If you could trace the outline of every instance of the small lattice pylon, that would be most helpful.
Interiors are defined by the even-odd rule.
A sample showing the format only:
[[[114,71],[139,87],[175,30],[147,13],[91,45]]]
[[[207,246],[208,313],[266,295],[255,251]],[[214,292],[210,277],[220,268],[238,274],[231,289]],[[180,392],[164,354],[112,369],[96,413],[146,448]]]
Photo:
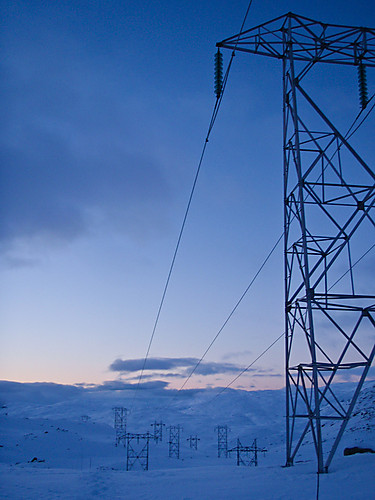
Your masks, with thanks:
[[[123,407],[113,407],[114,415],[114,426],[116,435],[115,436],[115,445],[118,446],[122,441],[125,447],[126,426],[127,424],[127,416],[128,410]]]
[[[148,470],[149,462],[149,441],[151,437],[150,433],[149,432],[142,434],[126,433],[126,445],[127,455],[126,470],[128,471],[134,468],[138,462],[140,466],[143,470]]]
[[[218,458],[220,458],[223,454],[227,459],[228,455],[228,430],[229,430],[227,425],[219,425],[214,429],[217,430],[218,436]]]
[[[269,451],[264,448],[259,448],[257,445],[257,441],[255,438],[251,446],[243,446],[238,438],[237,440],[237,446],[229,450],[228,449],[228,453],[236,452],[237,462],[237,466],[252,466],[250,465],[258,466],[258,453],[260,452],[265,453]]]
[[[170,458],[174,457],[178,459],[180,458],[180,435],[182,431],[182,426],[178,425],[176,426],[169,426],[169,456]]]
[[[198,445],[198,441],[200,441],[200,440],[196,435],[194,436],[191,435],[187,440],[189,443],[191,449],[193,449],[197,450]]]
[[[165,425],[162,421],[158,422],[156,420],[153,424],[149,424],[153,427],[153,437],[155,442],[158,443],[159,441],[162,442],[163,432],[163,426],[165,426]]]

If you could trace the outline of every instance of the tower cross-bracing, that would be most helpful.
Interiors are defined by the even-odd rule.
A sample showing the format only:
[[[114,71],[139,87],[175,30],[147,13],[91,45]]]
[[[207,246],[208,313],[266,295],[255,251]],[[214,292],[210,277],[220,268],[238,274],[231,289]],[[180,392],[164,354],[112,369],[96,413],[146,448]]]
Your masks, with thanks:
[[[153,428],[153,437],[155,442],[157,443],[162,441],[163,433],[163,426],[165,426],[166,425],[162,422],[157,422],[155,419],[154,423],[150,424]]]
[[[182,430],[183,430],[181,425],[172,425],[168,427],[169,431],[169,458],[174,457],[178,459],[180,458],[180,438]]]
[[[114,426],[116,434],[115,441],[115,445],[118,446],[122,441],[125,447],[126,426],[127,424],[127,416],[128,410],[123,407],[113,407],[114,415]]]
[[[149,432],[145,433],[126,433],[125,437],[126,441],[126,449],[127,453],[126,470],[128,471],[133,469],[138,463],[143,470],[148,470],[149,464],[149,443],[151,436]]]
[[[374,204],[375,200],[375,170],[366,162],[349,141],[347,134],[339,129],[311,96],[311,92],[305,82],[318,65],[328,71],[331,64],[358,68],[361,107],[364,113],[367,104],[366,69],[372,70],[375,66],[375,29],[327,24],[289,13],[218,43],[218,47],[256,54],[281,60],[283,69],[283,139],[284,209],[285,339],[286,391],[286,464],[292,466],[303,442],[311,441],[315,449],[319,472],[326,472],[336,451],[366,376],[374,358],[375,306],[374,279],[365,274],[358,263],[375,240]],[[339,399],[336,383],[349,378],[355,382],[351,399],[346,403]],[[326,439],[324,425],[337,427],[334,440]]]
[[[219,425],[214,429],[217,430],[218,436],[218,458],[220,458],[223,454],[227,459],[228,455],[228,426],[226,425]]]

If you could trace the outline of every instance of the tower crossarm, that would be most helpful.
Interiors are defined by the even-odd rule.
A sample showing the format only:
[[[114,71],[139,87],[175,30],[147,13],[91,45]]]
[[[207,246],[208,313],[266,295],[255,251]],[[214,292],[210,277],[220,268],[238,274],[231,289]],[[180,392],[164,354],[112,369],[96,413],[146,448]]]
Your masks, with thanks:
[[[321,62],[334,64],[357,65],[361,63],[371,67],[375,67],[375,30],[370,28],[328,24],[313,20],[290,12],[284,15],[217,43],[217,47],[224,48],[261,55],[278,59],[286,59],[291,48],[293,50],[294,60],[305,61],[311,63]]]

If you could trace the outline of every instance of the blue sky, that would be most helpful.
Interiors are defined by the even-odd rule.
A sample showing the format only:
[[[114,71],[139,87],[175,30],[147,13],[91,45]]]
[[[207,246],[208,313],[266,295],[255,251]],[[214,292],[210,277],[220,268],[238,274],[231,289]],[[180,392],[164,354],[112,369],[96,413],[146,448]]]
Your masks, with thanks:
[[[87,2],[81,1],[28,2],[17,1],[2,3],[2,30],[4,117],[2,129],[0,260],[1,379],[21,381],[50,381],[62,383],[100,383],[120,378],[126,382],[136,380],[140,360],[145,354],[214,103],[213,62],[216,42],[238,33],[249,2],[210,1]],[[150,364],[144,380],[169,380],[177,388],[191,365],[199,359],[282,232],[282,108],[281,65],[276,61],[239,53],[235,59],[220,113],[209,143],[177,261],[150,354]],[[283,265],[281,244],[226,329],[222,332],[191,386],[224,385],[283,332]],[[246,29],[290,11],[330,23],[375,26],[375,4],[366,2],[253,1]],[[355,69],[340,74],[323,69],[310,84],[317,95],[325,87],[321,105],[331,105],[344,129],[359,111]],[[281,342],[237,384],[244,387],[282,387],[283,346]],[[368,156],[373,155],[373,118],[368,121],[368,133],[352,140]],[[370,256],[366,264],[373,271],[374,259]],[[370,95],[374,78],[369,75]]]

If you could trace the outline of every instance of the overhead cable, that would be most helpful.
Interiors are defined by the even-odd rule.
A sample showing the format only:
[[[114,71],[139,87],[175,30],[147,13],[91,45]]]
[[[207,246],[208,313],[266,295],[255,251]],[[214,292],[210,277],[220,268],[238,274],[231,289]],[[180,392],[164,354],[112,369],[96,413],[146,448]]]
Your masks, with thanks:
[[[242,295],[221,327],[211,342],[202,356],[198,361],[172,400],[176,397],[179,392],[183,389],[203,360],[240,304],[255,280],[285,234],[283,232],[268,255],[260,268],[245,291]],[[355,118],[345,135],[345,139],[349,139],[360,127],[375,107],[375,101],[372,106],[354,130],[352,130],[356,123],[364,112],[363,108]],[[285,331],[247,367],[230,382],[216,397],[226,390],[228,388],[241,376],[274,345],[285,335]],[[330,288],[330,289],[335,285],[349,272],[351,272],[352,268],[370,252],[375,246],[374,244],[341,276]],[[237,47],[238,42],[243,29],[248,12],[252,2],[250,2],[248,8],[242,27],[237,39],[235,47]],[[224,78],[223,90],[224,90],[229,69],[234,55],[235,50],[234,48],[227,72]],[[372,101],[375,96],[374,93],[367,102],[367,106]],[[336,149],[331,158],[337,153],[341,146],[340,144]],[[218,98],[217,102],[221,102],[222,94]],[[309,194],[305,197],[308,198]],[[216,118],[214,109],[214,115]],[[320,178],[322,174],[318,177]]]
[[[207,403],[211,402],[219,396],[232,385],[258,361],[285,335],[284,331],[280,336],[275,339],[266,349],[245,368],[224,388],[220,392],[215,395],[216,396],[207,402]],[[374,243],[367,251],[363,253],[361,257],[357,259],[355,263],[351,267],[352,270],[375,246]],[[348,270],[327,290],[330,290],[350,272],[350,270]]]
[[[178,390],[176,394],[182,390],[195,372],[211,348],[216,341],[223,330],[228,323],[243,300],[257,278],[276,249],[278,245],[283,237],[284,233],[282,233],[261,265],[253,277],[251,281],[236,303],[218,331],[209,345],[201,357],[193,368],[188,376],[182,385]]]
[[[133,401],[134,401],[142,379],[147,361],[153,341],[167,292],[170,280],[185,227],[191,204],[196,187],[206,149],[208,141],[219,111],[228,78],[234,55],[234,51],[233,50],[223,81],[222,89],[220,95],[217,96],[206,137],[204,143],[196,172],[181,226],[170,266],[159,306],[149,342],[138,381]],[[253,0],[250,0],[241,28],[238,39],[242,33],[246,20]]]

